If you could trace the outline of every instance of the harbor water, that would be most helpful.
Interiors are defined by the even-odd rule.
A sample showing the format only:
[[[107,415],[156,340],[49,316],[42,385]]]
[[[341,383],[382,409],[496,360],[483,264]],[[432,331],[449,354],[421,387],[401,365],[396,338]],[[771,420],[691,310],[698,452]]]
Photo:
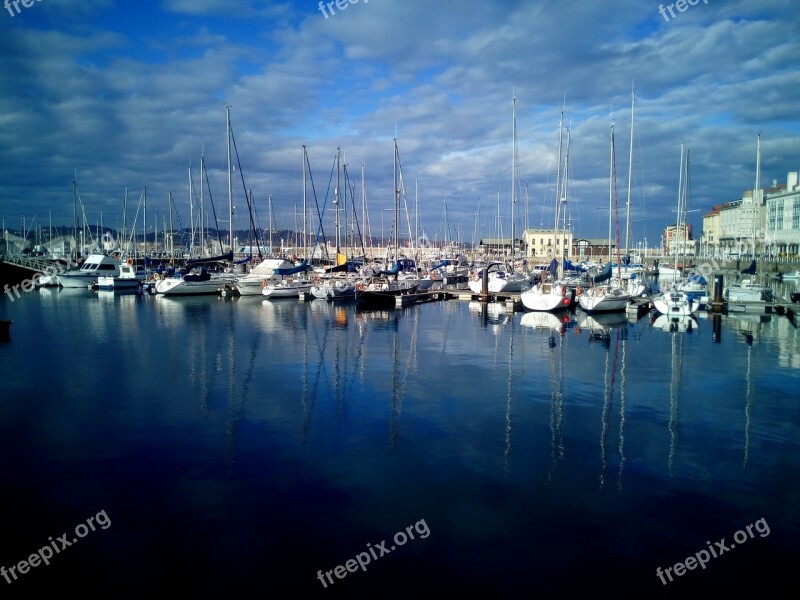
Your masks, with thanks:
[[[386,311],[357,311],[353,305],[241,297],[169,297],[44,288],[0,304],[0,317],[13,320],[10,339],[0,343],[0,462],[3,486],[0,532],[0,587],[7,597],[67,590],[123,596],[168,589],[199,596],[258,594],[264,597],[560,597],[589,592],[635,598],[680,596],[692,591],[759,591],[761,597],[790,597],[800,554],[800,338],[789,317],[748,312],[676,322],[645,316],[513,313],[503,306],[451,300]]]

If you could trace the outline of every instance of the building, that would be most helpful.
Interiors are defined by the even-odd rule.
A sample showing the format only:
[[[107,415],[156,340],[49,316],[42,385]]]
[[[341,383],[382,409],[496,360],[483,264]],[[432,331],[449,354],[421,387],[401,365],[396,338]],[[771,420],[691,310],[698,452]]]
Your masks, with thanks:
[[[797,258],[800,253],[800,183],[798,179],[798,172],[789,172],[787,176],[787,182],[785,186],[773,185],[772,189],[765,191],[766,214],[764,236],[766,254],[780,258]]]
[[[556,237],[556,229],[525,229],[523,233],[522,244],[525,256],[529,258],[544,260],[550,260],[559,256],[560,254],[568,258],[572,255],[573,239],[572,231],[564,230],[559,230]]]
[[[720,240],[720,213],[723,208],[727,207],[728,203],[713,206],[711,210],[703,216],[703,226],[701,236],[701,252],[704,256],[713,257],[719,256]]]
[[[665,256],[695,256],[695,243],[692,236],[692,228],[690,224],[684,224],[679,227],[676,223],[665,228],[663,235],[663,243],[662,250]]]
[[[484,256],[507,257],[511,255],[511,238],[483,238],[479,241],[478,252]],[[519,256],[523,246],[523,241],[517,238],[515,241],[515,254]]]
[[[613,259],[616,248],[616,243],[612,242],[609,250],[609,240],[606,238],[579,238],[575,240],[573,248],[573,255],[578,261],[589,260],[596,260],[603,261],[607,260],[611,251]]]
[[[728,202],[720,206],[717,238],[718,242],[717,256],[727,259],[752,258],[760,256],[766,253],[767,202],[768,198],[774,197],[775,215],[777,228],[777,206],[786,204],[778,198],[788,199],[791,195],[787,190],[787,185],[779,184],[774,179],[772,187],[745,191],[741,199]],[[792,236],[781,234],[781,238],[788,241]],[[791,181],[791,172],[787,178]],[[704,228],[706,223],[704,218]]]

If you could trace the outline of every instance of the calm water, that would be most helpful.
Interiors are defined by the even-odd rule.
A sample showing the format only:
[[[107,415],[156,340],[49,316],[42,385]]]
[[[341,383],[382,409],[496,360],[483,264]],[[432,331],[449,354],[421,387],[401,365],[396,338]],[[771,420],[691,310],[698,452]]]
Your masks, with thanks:
[[[0,565],[12,567],[65,533],[76,542],[9,583],[0,577],[0,588],[9,598],[38,590],[101,590],[116,595],[175,587],[184,593],[338,597],[555,597],[597,590],[622,597],[679,596],[690,590],[758,590],[764,598],[795,588],[800,546],[800,336],[786,317],[749,315],[702,318],[688,331],[620,315],[591,322],[578,313],[564,323],[546,316],[513,314],[460,301],[439,302],[396,311],[361,313],[349,305],[205,297],[177,299],[42,289],[11,304],[3,295],[0,317],[13,319],[11,340],[0,344],[0,465],[3,477]],[[664,585],[656,574],[719,541],[752,524],[753,538]],[[90,517],[107,528],[78,528]]]

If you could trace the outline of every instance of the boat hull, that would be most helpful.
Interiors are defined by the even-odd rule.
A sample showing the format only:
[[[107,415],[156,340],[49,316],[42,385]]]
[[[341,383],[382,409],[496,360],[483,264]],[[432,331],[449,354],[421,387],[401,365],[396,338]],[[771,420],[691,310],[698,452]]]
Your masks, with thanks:
[[[98,289],[105,290],[121,290],[138,289],[141,284],[141,280],[134,278],[129,278],[99,277],[97,283]]]
[[[268,285],[262,289],[262,295],[270,299],[299,298],[301,293],[309,292],[313,286],[313,282],[302,282],[287,284]]]
[[[58,281],[61,287],[76,289],[81,288],[85,289],[92,285],[97,283],[98,276],[94,274],[76,272],[71,273],[66,273],[58,275]]]
[[[520,298],[523,305],[528,311],[547,312],[551,312],[568,309],[572,305],[571,297],[562,286],[545,287],[541,286],[535,286],[529,290],[522,292]]]
[[[228,283],[232,283],[233,279],[216,278],[205,281],[187,281],[180,279],[168,279],[159,280],[156,284],[155,290],[157,294],[168,296],[201,295],[209,295],[220,294],[221,289]]]
[[[417,291],[417,285],[399,289],[377,290],[356,290],[355,296],[356,308],[363,310],[382,309],[394,308],[396,305],[396,299],[401,296],[415,294]]]
[[[661,295],[653,299],[652,303],[656,311],[662,315],[675,316],[691,316],[699,309],[700,303],[685,293],[672,291]]]
[[[723,296],[726,301],[731,302],[743,302],[764,303],[772,301],[772,293],[770,289],[757,286],[732,286],[725,289]]]
[[[618,290],[613,290],[609,292],[594,292],[599,288],[594,288],[585,292],[579,298],[579,304],[582,309],[588,313],[611,312],[616,312],[625,310],[630,301],[630,296]]]

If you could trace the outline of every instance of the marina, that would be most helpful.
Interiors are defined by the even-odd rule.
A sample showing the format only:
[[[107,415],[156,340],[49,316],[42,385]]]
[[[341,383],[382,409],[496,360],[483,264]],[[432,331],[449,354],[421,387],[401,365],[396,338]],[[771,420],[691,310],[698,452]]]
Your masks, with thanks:
[[[800,338],[790,318],[776,314],[700,312],[690,317],[671,317],[639,310],[593,315],[577,310],[555,313],[518,310],[505,299],[484,303],[462,290],[416,294],[430,301],[392,309],[358,310],[356,302],[208,295],[177,297],[121,291],[42,288],[11,303],[4,296],[0,316],[14,315],[13,337],[0,346],[0,371],[6,383],[0,425],[5,484],[4,510],[17,516],[5,526],[1,565],[89,515],[105,510],[112,524],[51,566],[13,585],[32,591],[79,584],[91,570],[93,587],[128,581],[132,592],[180,583],[188,593],[244,593],[269,580],[270,591],[364,597],[379,588],[407,594],[423,585],[431,593],[474,593],[516,597],[534,577],[544,597],[613,587],[625,595],[658,596],[667,592],[655,572],[763,517],[772,533],[672,584],[686,591],[787,585],[800,553],[800,528],[792,502],[800,477],[796,389],[800,379]],[[421,518],[431,532],[326,590],[316,577]],[[117,385],[120,370],[129,374],[125,386]]]
[[[791,85],[800,64],[800,2],[629,4],[614,12],[599,3],[375,2],[242,2],[159,2],[143,7],[125,2],[64,3],[6,0],[0,163],[0,510],[0,589],[10,598],[47,598],[75,591],[89,597],[138,598],[163,592],[194,598],[594,598],[796,597],[800,544],[800,186],[798,122]]]

